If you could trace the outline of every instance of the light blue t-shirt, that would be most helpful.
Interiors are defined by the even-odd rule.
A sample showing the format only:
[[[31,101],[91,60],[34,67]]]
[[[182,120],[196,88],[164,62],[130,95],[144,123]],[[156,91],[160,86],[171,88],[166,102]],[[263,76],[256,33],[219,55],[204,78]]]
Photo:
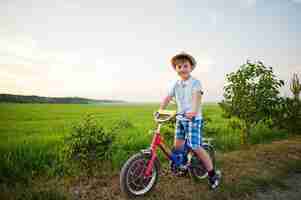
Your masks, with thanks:
[[[191,76],[186,80],[179,80],[175,81],[169,89],[168,94],[168,96],[175,97],[175,98],[177,105],[177,113],[181,113],[181,114],[189,112],[192,112],[192,96],[193,92],[199,92],[203,93],[203,90],[202,85],[200,81]],[[195,119],[202,119],[202,110],[200,104]],[[180,115],[181,116],[177,116],[177,119],[182,120],[189,120],[189,119]]]

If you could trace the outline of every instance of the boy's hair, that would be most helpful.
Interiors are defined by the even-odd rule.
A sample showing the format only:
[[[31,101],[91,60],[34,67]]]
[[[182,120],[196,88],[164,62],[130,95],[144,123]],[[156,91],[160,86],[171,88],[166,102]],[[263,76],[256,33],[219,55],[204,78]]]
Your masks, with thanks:
[[[172,56],[171,63],[174,69],[177,67],[175,66],[183,63],[186,61],[190,62],[190,63],[192,67],[192,69],[194,69],[196,65],[196,61],[192,55],[191,57],[191,55],[184,52],[182,52],[178,54],[173,57]]]
[[[193,65],[193,64],[190,59],[189,59],[185,56],[181,56],[177,57],[174,61],[174,64],[175,66],[181,64],[186,63],[184,62],[188,61],[192,67]]]

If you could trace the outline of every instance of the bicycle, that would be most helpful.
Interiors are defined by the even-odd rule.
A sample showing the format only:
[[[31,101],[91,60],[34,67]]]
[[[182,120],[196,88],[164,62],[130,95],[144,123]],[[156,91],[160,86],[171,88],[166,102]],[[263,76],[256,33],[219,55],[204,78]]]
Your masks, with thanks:
[[[165,156],[170,162],[170,168],[173,174],[178,175],[189,174],[196,180],[200,180],[204,179],[208,176],[206,168],[187,144],[187,138],[185,138],[185,143],[182,149],[170,151],[170,150],[164,143],[164,139],[160,132],[162,124],[170,120],[178,115],[184,115],[182,114],[178,114],[174,111],[166,110],[154,113],[154,119],[158,126],[154,134],[150,147],[148,149],[144,149],[130,157],[123,166],[120,175],[120,185],[122,193],[129,197],[134,197],[146,195],[148,193],[154,188],[158,180],[160,169],[160,163],[156,153],[159,146]],[[210,157],[214,168],[215,168],[215,150],[213,145],[211,142],[213,138],[203,138],[202,147],[206,150]],[[165,116],[165,119],[160,116]]]

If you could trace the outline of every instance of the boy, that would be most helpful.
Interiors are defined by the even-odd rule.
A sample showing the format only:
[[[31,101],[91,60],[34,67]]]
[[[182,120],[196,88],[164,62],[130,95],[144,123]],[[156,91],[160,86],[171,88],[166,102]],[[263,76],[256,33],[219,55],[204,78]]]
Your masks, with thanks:
[[[203,162],[208,172],[209,185],[211,189],[215,189],[219,184],[220,177],[220,173],[215,171],[213,167],[212,162],[206,151],[201,147],[202,141],[202,134],[201,130],[203,121],[202,116],[200,104],[201,98],[203,93],[202,88],[200,81],[191,76],[191,71],[196,67],[196,62],[194,58],[190,55],[184,52],[176,55],[171,59],[171,64],[178,75],[180,79],[175,82],[169,90],[167,95],[162,102],[160,106],[160,110],[164,110],[174,96],[177,104],[177,113],[181,113],[185,116],[178,115],[176,121],[176,126],[174,146],[178,150],[185,142],[185,137],[188,133],[188,143],[196,154],[199,159]]]

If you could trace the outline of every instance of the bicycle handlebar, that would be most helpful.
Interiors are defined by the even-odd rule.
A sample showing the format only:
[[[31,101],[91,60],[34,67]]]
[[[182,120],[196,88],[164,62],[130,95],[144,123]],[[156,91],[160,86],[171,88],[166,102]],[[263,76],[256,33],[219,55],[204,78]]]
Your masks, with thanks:
[[[157,123],[161,123],[166,122],[170,120],[174,117],[180,115],[185,116],[185,115],[180,113],[176,113],[176,111],[164,110],[160,111],[154,112],[154,119]],[[161,116],[159,115],[166,115],[167,117],[163,119],[158,118]]]
[[[157,123],[161,123],[169,121],[171,119],[176,116],[180,115],[185,116],[185,114],[181,113],[176,113],[176,111],[164,110],[160,110],[162,111],[158,111],[153,113],[154,117],[154,119]],[[215,139],[211,138],[205,137],[204,136],[203,141],[209,144],[211,144],[211,142]],[[162,115],[166,115],[169,117],[162,119],[160,119],[160,114]]]

